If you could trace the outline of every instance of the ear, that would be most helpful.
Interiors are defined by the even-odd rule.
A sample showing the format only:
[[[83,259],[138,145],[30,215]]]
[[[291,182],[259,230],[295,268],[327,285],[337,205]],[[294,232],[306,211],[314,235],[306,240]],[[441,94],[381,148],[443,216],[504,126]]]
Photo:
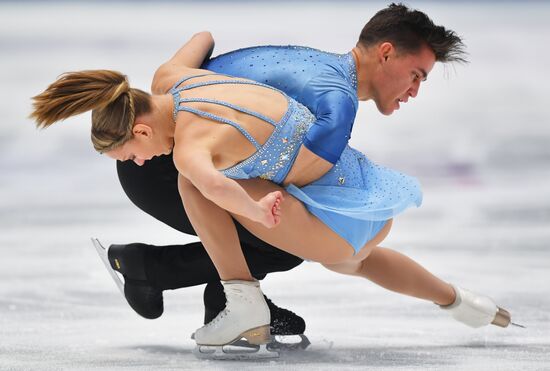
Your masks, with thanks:
[[[384,42],[380,44],[379,45],[377,49],[378,53],[378,58],[380,62],[380,63],[384,63],[388,61],[389,58],[393,56],[395,52],[395,48],[391,42]]]
[[[135,137],[141,137],[144,139],[149,139],[152,137],[153,131],[151,127],[145,124],[137,123],[133,127],[132,131]]]

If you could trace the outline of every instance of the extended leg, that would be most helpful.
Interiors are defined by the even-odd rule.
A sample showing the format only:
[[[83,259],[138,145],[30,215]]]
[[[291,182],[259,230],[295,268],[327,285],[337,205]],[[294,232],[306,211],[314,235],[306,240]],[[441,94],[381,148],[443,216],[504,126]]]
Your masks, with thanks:
[[[328,269],[340,273],[362,277],[366,278],[382,287],[395,292],[431,301],[438,304],[445,305],[454,302],[455,297],[455,293],[451,285],[439,279],[413,260],[398,252],[390,249],[379,247],[375,247],[364,260],[332,265],[323,265]]]
[[[455,293],[451,285],[443,281],[435,276],[413,260],[406,256],[396,251],[381,247],[376,247],[366,259],[361,262],[360,269],[360,275],[381,286],[389,290],[415,297],[431,301],[437,304],[444,305],[453,303],[455,299]]]
[[[505,328],[510,322],[510,314],[501,308],[497,307],[493,300],[484,295],[480,295],[447,283],[432,274],[413,260],[398,252],[386,248],[376,247],[371,252],[363,261],[332,265],[324,265],[329,269],[337,272],[366,278],[388,290],[434,302],[450,312],[455,319],[471,327],[481,327],[491,323]]]

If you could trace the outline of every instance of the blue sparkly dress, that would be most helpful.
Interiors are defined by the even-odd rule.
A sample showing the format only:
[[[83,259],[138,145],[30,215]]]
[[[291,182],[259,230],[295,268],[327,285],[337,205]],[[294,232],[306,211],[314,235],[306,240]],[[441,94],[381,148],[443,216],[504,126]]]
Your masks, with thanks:
[[[416,179],[387,168],[374,164],[358,151],[345,146],[339,159],[331,170],[318,180],[302,188],[291,185],[286,188],[289,193],[304,203],[305,207],[325,224],[348,242],[357,252],[380,231],[388,220],[413,205],[419,206],[422,199],[420,187]],[[276,122],[262,114],[224,101],[204,98],[182,98],[180,93],[197,87],[221,84],[245,84],[261,86],[278,91],[272,87],[256,82],[245,80],[234,80],[220,75],[220,80],[195,82],[190,81],[202,75],[183,78],[177,82],[170,91],[174,99],[174,122],[179,111],[186,111],[214,121],[233,126],[255,146],[256,152],[248,158],[229,168],[221,170],[225,176],[235,179],[263,178],[281,185],[289,172],[301,146],[304,142],[316,119],[307,108],[282,92],[287,99],[288,109],[280,121]],[[258,143],[251,134],[234,121],[192,107],[185,104],[196,102],[221,105],[258,118],[273,126],[272,135],[262,144]]]
[[[335,164],[349,141],[358,106],[356,68],[352,53],[336,54],[299,46],[257,46],[233,51],[216,57],[208,61],[201,67],[215,72],[248,79],[269,85],[282,91],[308,108],[316,118],[302,142],[309,150],[333,164]]]

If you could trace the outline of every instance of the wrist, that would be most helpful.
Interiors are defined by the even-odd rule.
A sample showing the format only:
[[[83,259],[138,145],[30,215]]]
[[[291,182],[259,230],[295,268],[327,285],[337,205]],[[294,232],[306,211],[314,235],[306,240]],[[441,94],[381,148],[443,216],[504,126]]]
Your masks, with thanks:
[[[247,215],[245,215],[245,216],[254,221],[258,221],[262,220],[263,216],[262,209],[260,204],[259,201],[251,200],[251,201],[248,206],[247,211]]]

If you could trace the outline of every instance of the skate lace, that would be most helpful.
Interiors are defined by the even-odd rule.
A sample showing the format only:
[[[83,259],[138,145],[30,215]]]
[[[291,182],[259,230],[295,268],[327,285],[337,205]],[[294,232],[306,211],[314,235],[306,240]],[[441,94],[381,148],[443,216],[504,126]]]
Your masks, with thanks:
[[[230,309],[227,308],[227,307],[222,310],[222,311],[218,313],[218,315],[207,324],[206,323],[205,327],[210,327],[214,325],[230,313]]]
[[[218,315],[207,324],[206,323],[205,327],[210,327],[216,324],[217,323],[230,313],[231,311],[229,307],[229,302],[224,309],[218,313]],[[250,303],[252,303],[251,302],[250,298],[245,295],[244,295],[242,291],[238,289],[233,289],[232,292],[232,296],[237,297],[242,300],[244,299],[246,301]]]
[[[209,327],[213,326],[221,320],[231,312],[230,308],[228,308],[228,303],[225,308],[216,315],[216,317],[209,322],[209,323],[205,325],[205,327]],[[233,296],[237,296],[242,299],[248,299],[246,296],[242,295],[242,291],[238,290],[234,290],[233,292]]]

